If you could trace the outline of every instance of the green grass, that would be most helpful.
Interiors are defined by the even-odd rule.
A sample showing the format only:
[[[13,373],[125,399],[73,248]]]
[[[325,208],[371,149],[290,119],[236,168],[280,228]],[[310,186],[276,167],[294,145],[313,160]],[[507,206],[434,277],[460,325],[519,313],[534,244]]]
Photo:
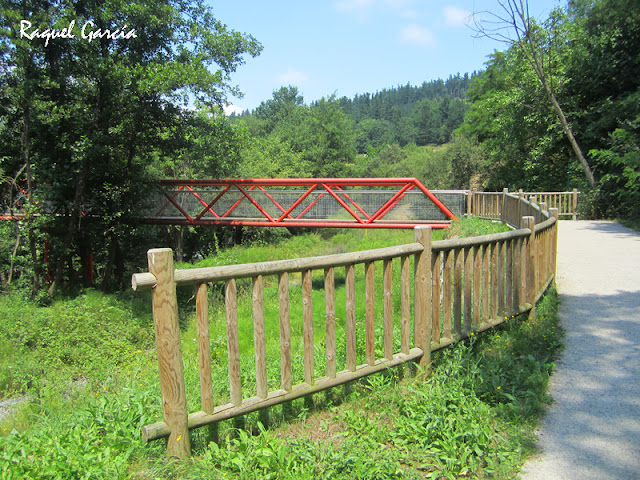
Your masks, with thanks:
[[[167,478],[459,478],[512,478],[526,455],[534,449],[532,430],[548,402],[546,387],[562,337],[557,322],[557,297],[552,290],[538,306],[536,321],[517,318],[458,345],[434,354],[432,373],[425,382],[417,379],[409,367],[395,369],[353,384],[234,421],[223,422],[214,429],[202,428],[192,433],[194,457],[187,461],[167,461],[162,440],[145,446],[140,437],[140,426],[162,419],[149,295],[139,293],[108,295],[89,290],[74,299],[59,299],[48,307],[38,307],[13,296],[0,298],[0,310],[4,319],[0,332],[0,399],[24,395],[29,399],[13,415],[0,424],[0,479],[27,478]],[[413,232],[347,232],[329,237],[326,232],[287,239],[274,246],[232,249],[202,262],[199,266],[326,254],[413,242]],[[180,292],[182,337],[190,412],[199,409],[192,290]],[[220,290],[211,289],[211,343],[215,390],[223,400],[227,384],[224,321],[218,304]],[[243,333],[243,387],[249,395],[254,383],[248,285],[239,300]],[[317,375],[324,374],[324,295],[321,275],[314,279],[314,312]],[[272,280],[265,290],[267,332],[277,332],[277,301]],[[275,333],[268,346],[270,387],[277,387],[279,375],[279,342]],[[502,229],[501,225],[480,221],[475,227],[464,220],[456,231],[483,234]],[[294,319],[301,316],[298,306],[292,304],[292,331],[302,333]],[[295,353],[294,369],[300,375],[302,356]],[[295,352],[302,347],[298,334],[291,342]],[[337,271],[337,296],[344,295]],[[299,297],[292,277],[291,299]],[[358,307],[357,318],[360,323],[364,314]],[[339,362],[343,362],[344,351],[338,351]],[[377,316],[382,314],[381,306],[376,305]],[[376,264],[378,289],[380,268]]]

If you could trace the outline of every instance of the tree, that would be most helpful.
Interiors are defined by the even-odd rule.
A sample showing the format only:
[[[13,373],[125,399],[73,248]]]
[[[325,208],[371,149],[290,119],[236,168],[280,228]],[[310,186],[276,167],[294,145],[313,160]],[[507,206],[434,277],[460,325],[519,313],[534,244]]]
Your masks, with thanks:
[[[549,20],[547,28],[541,28],[530,15],[528,0],[498,0],[502,13],[485,12],[490,16],[491,20],[476,22],[475,27],[478,35],[501,41],[520,50],[538,79],[561,124],[567,138],[579,162],[590,185],[595,188],[596,181],[588,161],[587,161],[567,119],[565,113],[556,96],[554,81],[555,69],[558,64],[558,50],[561,44],[566,44],[561,27],[563,23],[563,15],[559,10],[555,10]]]
[[[255,117],[262,120],[263,130],[263,134],[270,134],[277,125],[277,124],[285,120],[293,113],[296,108],[304,105],[303,97],[299,92],[297,87],[289,85],[290,86],[284,86],[273,92],[273,98],[262,102],[256,109],[254,113]]]
[[[194,117],[187,108],[190,102],[197,107],[224,104],[227,93],[237,93],[237,88],[230,83],[232,73],[243,63],[245,54],[256,56],[262,48],[253,37],[232,31],[215,18],[202,1],[156,0],[148,2],[116,0],[81,2],[24,0],[20,2],[4,2],[2,9],[0,91],[2,114],[10,119],[0,141],[11,147],[7,156],[2,159],[2,167],[14,174],[24,164],[31,198],[46,202],[45,216],[56,260],[52,291],[62,284],[66,265],[70,281],[73,276],[73,246],[88,241],[100,247],[98,254],[105,266],[105,282],[112,273],[112,266],[121,265],[123,252],[120,243],[130,230],[123,221],[145,193],[144,183],[157,159],[178,155]],[[20,38],[20,20],[27,20],[41,32],[68,28],[75,21],[74,38]],[[84,228],[85,217],[99,219],[100,227]],[[91,39],[83,37],[80,29],[86,25],[91,32],[103,32]],[[135,33],[124,38],[104,34],[121,30]],[[88,232],[92,238],[82,239]]]

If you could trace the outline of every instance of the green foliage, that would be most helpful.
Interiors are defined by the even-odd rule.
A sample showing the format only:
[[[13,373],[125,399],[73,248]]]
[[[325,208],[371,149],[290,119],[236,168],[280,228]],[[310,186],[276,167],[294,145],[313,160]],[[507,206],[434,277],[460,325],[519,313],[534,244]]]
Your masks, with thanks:
[[[309,106],[305,105],[296,88],[289,86],[273,92],[273,98],[261,103],[253,116],[243,117],[241,121],[257,138],[245,148],[242,154],[242,161],[237,168],[237,176],[247,178],[252,171],[259,177],[338,177],[345,176],[345,164],[352,163],[355,153],[354,143],[355,133],[352,122],[343,112],[334,98],[323,98]]]
[[[0,436],[0,479],[32,478],[63,480],[71,478],[84,479],[129,479],[130,464],[143,452],[144,445],[138,430],[149,421],[149,404],[153,400],[149,394],[131,389],[127,389],[120,394],[104,395],[94,394],[87,400],[79,402],[73,412],[67,412],[60,415],[43,417],[37,427],[21,434],[15,428],[7,435]]]
[[[106,381],[124,365],[128,364],[142,351],[152,347],[152,326],[132,312],[130,302],[90,290],[72,299],[60,299],[48,307],[39,307],[15,294],[0,298],[0,309],[6,317],[0,336],[0,344],[7,353],[21,352],[18,357],[4,356],[0,359],[0,396],[25,393],[35,389],[44,389],[48,392],[55,388],[76,384],[83,385],[89,381],[99,384]]]
[[[53,290],[64,282],[77,283],[69,261],[83,243],[93,243],[95,249],[105,249],[110,260],[103,272],[105,286],[124,270],[111,267],[124,263],[122,252],[129,228],[122,225],[147,195],[144,181],[158,174],[212,175],[227,172],[238,162],[240,135],[213,107],[222,105],[228,93],[239,93],[230,82],[232,73],[244,62],[244,55],[256,56],[262,47],[253,37],[235,32],[213,17],[212,10],[199,0],[182,1],[127,2],[120,0],[82,3],[60,0],[43,5],[39,2],[4,3],[0,17],[0,110],[5,121],[0,129],[1,169],[12,180],[2,183],[2,200],[11,199],[21,186],[30,197],[31,213],[39,213],[53,239],[51,246],[54,274]],[[88,20],[101,29],[122,29],[125,23],[136,32],[136,37],[114,40],[105,37],[90,42],[79,37],[50,39],[46,47],[44,40],[22,38],[14,32],[24,17],[41,27],[63,29],[74,21],[79,29]],[[33,265],[34,287],[41,279],[36,265],[43,252],[33,238],[42,227],[29,222],[23,225]],[[98,235],[88,235],[80,223],[83,213],[101,221]],[[206,113],[184,109],[190,99],[198,107],[206,108]]]

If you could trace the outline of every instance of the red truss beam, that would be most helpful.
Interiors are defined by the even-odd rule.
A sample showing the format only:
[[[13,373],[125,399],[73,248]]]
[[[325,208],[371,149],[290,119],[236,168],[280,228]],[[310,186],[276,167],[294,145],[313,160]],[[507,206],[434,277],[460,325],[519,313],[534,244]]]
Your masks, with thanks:
[[[308,178],[304,179],[194,179],[188,180],[172,179],[155,181],[165,200],[153,214],[145,216],[140,220],[146,223],[187,225],[235,225],[258,226],[363,228],[412,228],[417,225],[428,225],[434,228],[444,228],[457,217],[419,181],[415,178]],[[444,220],[423,219],[417,220],[390,220],[384,218],[410,191],[422,193],[444,216]],[[353,198],[361,187],[374,188],[386,187],[381,191],[391,196],[376,211],[367,213],[366,209]],[[320,201],[323,197],[330,198],[337,213],[348,212],[349,219],[309,218],[308,214],[317,210]],[[284,202],[275,198],[280,193],[298,194],[294,202]],[[249,203],[256,213],[250,218],[240,212],[241,205]],[[300,213],[292,214],[297,207],[302,208],[306,199],[309,203]],[[287,190],[286,187],[304,187],[303,192]]]

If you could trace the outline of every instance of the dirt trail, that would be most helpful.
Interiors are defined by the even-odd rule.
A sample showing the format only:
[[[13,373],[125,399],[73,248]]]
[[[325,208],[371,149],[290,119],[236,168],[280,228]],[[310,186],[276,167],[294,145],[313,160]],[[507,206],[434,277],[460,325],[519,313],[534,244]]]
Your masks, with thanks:
[[[521,475],[524,480],[599,479],[640,479],[640,234],[612,222],[564,221],[560,223],[557,283],[561,300],[560,317],[566,331],[565,348],[551,381],[551,393],[555,401],[538,433],[541,454],[524,464]]]

